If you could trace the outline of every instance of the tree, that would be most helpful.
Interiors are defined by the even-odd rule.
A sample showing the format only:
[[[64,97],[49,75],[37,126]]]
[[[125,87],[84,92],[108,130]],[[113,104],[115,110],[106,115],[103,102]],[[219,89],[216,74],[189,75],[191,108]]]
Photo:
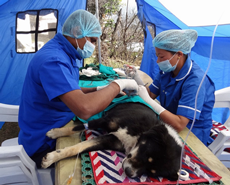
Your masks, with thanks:
[[[110,60],[115,60],[122,63],[134,63],[137,59],[140,61],[142,57],[143,51],[143,43],[144,37],[142,28],[139,20],[135,11],[129,11],[128,0],[127,1],[127,7],[125,8],[121,6],[121,0],[99,0],[99,20],[102,27],[101,46],[101,53],[102,63],[110,65]],[[87,7],[91,13],[95,14],[95,0],[89,0]],[[94,59],[97,60],[97,57]]]

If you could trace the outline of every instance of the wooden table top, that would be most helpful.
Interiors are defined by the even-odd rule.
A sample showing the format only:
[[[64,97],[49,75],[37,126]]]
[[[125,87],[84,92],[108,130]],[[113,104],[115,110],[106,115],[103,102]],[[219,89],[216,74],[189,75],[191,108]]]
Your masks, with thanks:
[[[69,180],[69,177],[73,175],[72,181],[71,184],[78,185],[82,184],[82,179],[81,174],[82,176],[81,165],[81,159],[74,156],[72,157],[68,158],[60,161],[55,164],[55,185],[66,185],[68,180]],[[79,133],[77,133],[71,136],[58,138],[56,142],[56,149],[59,149],[74,145],[80,142],[80,137]],[[74,123],[75,122],[71,121],[64,127],[70,127],[74,125]],[[73,174],[74,172],[74,176]]]
[[[208,167],[220,176],[223,178],[221,180],[225,185],[230,184],[230,172],[219,160],[193,133],[190,133],[186,143],[198,156]],[[81,167],[81,160],[75,156],[76,157],[72,157],[65,159],[64,159],[56,163],[55,170],[55,185],[66,185],[68,180],[69,180],[69,176],[70,176],[74,173],[74,175],[71,184],[75,184],[79,185],[82,184],[81,175],[82,174]],[[79,134],[74,134],[73,136],[67,137],[58,138],[57,140],[56,147],[58,149],[73,145],[79,142],[80,142],[80,138]],[[185,139],[188,132],[188,131],[187,127],[183,130],[179,134],[183,140]],[[68,127],[73,126],[73,121],[71,121],[64,127]],[[76,165],[76,168],[75,173],[74,171]]]
[[[230,172],[210,150],[191,132],[187,140],[187,144],[209,168],[222,177],[221,181],[226,185],[230,184]],[[74,175],[71,184],[75,184],[78,185],[82,184],[81,175],[82,174],[81,167],[81,160],[75,156],[67,159],[64,159],[56,163],[55,170],[55,185],[66,185],[68,180],[69,180],[69,176],[70,176],[74,173]],[[58,138],[57,140],[56,147],[58,149],[73,145],[79,142],[80,142],[80,138],[79,134],[74,134],[73,136],[67,137]],[[148,86],[154,81],[145,73],[139,70],[138,69],[138,74],[142,79],[145,84],[148,83]],[[179,133],[179,134],[183,140],[185,139],[189,130],[186,127],[184,130]],[[73,121],[71,121],[64,127],[68,127],[73,126]],[[76,166],[76,170],[74,171],[74,170]]]
[[[221,180],[225,185],[229,185],[230,183],[230,172],[223,164],[207,147],[191,132],[188,137],[187,141],[186,142],[187,144],[207,166],[216,173],[223,178]],[[186,128],[179,133],[179,134],[183,140],[185,140],[189,130],[186,126]]]

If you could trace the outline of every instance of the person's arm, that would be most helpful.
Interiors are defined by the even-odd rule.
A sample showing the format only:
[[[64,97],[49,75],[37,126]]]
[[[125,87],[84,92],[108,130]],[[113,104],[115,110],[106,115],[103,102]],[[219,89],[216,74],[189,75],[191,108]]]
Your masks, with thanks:
[[[61,101],[65,103],[75,115],[85,120],[86,120],[93,115],[100,112],[106,108],[116,96],[119,92],[120,92],[119,87],[116,83],[111,83],[108,87],[103,89],[99,91],[91,92],[86,94],[80,90],[74,90],[66,93],[58,97],[62,100]]]
[[[179,132],[183,130],[185,128],[189,121],[189,119],[185,117],[180,115],[176,115],[168,111],[164,108],[158,103],[149,96],[148,87],[147,89],[143,86],[139,86],[138,94],[144,101],[150,105],[153,109],[160,117],[162,121],[172,126],[173,128]],[[153,98],[156,95],[152,93]]]
[[[157,95],[151,92],[149,88],[150,87],[146,87],[147,90],[149,95],[152,99],[156,99],[157,97]]]
[[[59,97],[63,103],[64,102],[70,109],[75,115],[85,120],[86,120],[90,117],[104,110],[112,101],[123,89],[134,90],[138,91],[138,86],[136,82],[134,80],[120,79],[121,80],[116,80],[106,87],[98,91],[97,91],[86,93],[80,90],[75,90],[71,91],[59,96]]]
[[[89,88],[81,87],[81,90],[85,93],[87,93],[97,91],[102,89],[108,86],[109,85],[103,85],[105,86],[100,86]]]
[[[91,88],[87,88],[81,87],[82,92],[87,93],[85,94],[92,92],[97,91],[97,88],[95,87]]]
[[[170,125],[178,132],[182,131],[187,125],[189,121],[189,119],[185,117],[180,115],[176,115],[166,110],[165,110],[159,115],[162,121]]]

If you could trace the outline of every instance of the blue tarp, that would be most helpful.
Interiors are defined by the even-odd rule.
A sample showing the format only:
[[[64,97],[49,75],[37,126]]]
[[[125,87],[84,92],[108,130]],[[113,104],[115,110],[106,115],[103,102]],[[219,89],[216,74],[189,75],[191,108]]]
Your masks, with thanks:
[[[61,32],[62,25],[68,16],[74,11],[78,9],[86,9],[86,0],[68,0],[70,1],[62,0],[24,0],[0,0],[0,23],[1,27],[0,32],[0,44],[1,42],[0,51],[0,102],[15,105],[19,105],[22,87],[27,69],[29,63],[34,54],[34,53],[25,54],[21,53],[17,53],[15,49],[16,48],[15,43],[16,21],[16,13],[29,10],[52,9],[57,9],[58,13],[57,32]]]
[[[16,18],[16,14],[21,11],[45,9],[58,9],[58,23],[57,32],[61,32],[62,25],[67,17],[74,11],[78,9],[86,9],[86,0],[71,0],[67,1],[63,0],[39,0],[0,0],[0,23],[1,27],[0,42],[1,43],[0,50],[0,102],[10,104],[17,105],[19,104],[22,87],[27,69],[29,63],[34,54],[20,54],[16,52],[15,47]],[[205,72],[208,65],[212,35],[214,30],[214,26],[190,27],[181,21],[169,11],[157,0],[136,0],[137,2],[139,18],[155,25],[156,27],[156,34],[168,29],[186,29],[191,28],[198,31],[199,38],[191,53],[191,58],[199,64]],[[230,46],[230,25],[219,25],[215,36],[211,66],[208,72],[208,74],[214,82],[217,90],[225,87],[230,86],[230,54],[229,50]],[[145,48],[141,66],[141,70],[150,75],[153,79],[159,70],[156,61],[155,51],[152,45],[152,37],[146,25],[145,24],[146,33],[146,37],[144,42]],[[224,122],[228,114],[226,110],[214,110],[213,118],[217,121]]]
[[[155,50],[152,45],[152,37],[148,29],[148,24],[152,24],[155,25],[155,33],[157,34],[165,30],[172,29],[195,29],[198,33],[198,38],[196,43],[192,50],[191,54],[191,58],[206,72],[209,62],[210,58],[210,53],[212,37],[214,30],[216,25],[210,26],[194,26],[192,27],[188,26],[167,9],[157,0],[136,0],[138,9],[138,17],[142,22],[147,34],[146,34],[144,46],[145,50],[144,51],[141,67],[140,69],[148,74],[154,79],[159,70],[159,69],[156,63],[156,59]],[[224,88],[230,86],[230,31],[230,24],[224,25],[219,25],[216,30],[214,41],[211,63],[208,74],[215,84],[216,90]],[[218,108],[213,110],[213,119],[219,122],[225,123],[229,113],[227,109]],[[180,7],[187,9],[190,7]],[[194,10],[194,14],[196,14],[196,10]],[[193,14],[189,15],[193,17]]]
[[[70,1],[62,0],[24,0],[0,0],[0,23],[1,27],[0,32],[0,87],[0,102],[3,103],[15,105],[19,105],[22,88],[24,80],[28,65],[34,53],[25,54],[16,52],[16,35],[15,37],[16,29],[16,13],[31,10],[52,9],[56,9],[58,12],[57,32],[61,32],[61,29],[64,22],[71,13],[78,9],[86,9],[86,4],[87,0],[68,0]],[[3,123],[0,123],[0,128],[2,127]]]

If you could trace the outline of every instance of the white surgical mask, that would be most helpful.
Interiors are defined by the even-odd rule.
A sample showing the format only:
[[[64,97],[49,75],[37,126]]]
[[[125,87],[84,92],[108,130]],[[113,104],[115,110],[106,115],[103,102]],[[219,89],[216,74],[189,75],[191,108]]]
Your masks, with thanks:
[[[78,47],[77,46],[77,51],[82,58],[85,59],[83,58],[88,58],[93,54],[95,47],[95,45],[93,44],[85,38],[86,40],[86,42],[83,48],[83,50],[79,48],[79,46],[77,40],[78,39],[75,39]]]
[[[179,59],[178,57],[177,63],[173,66],[171,65],[170,60],[174,57],[176,53],[169,59],[158,63],[159,68],[163,71],[166,72],[170,72],[175,70],[179,61]]]

